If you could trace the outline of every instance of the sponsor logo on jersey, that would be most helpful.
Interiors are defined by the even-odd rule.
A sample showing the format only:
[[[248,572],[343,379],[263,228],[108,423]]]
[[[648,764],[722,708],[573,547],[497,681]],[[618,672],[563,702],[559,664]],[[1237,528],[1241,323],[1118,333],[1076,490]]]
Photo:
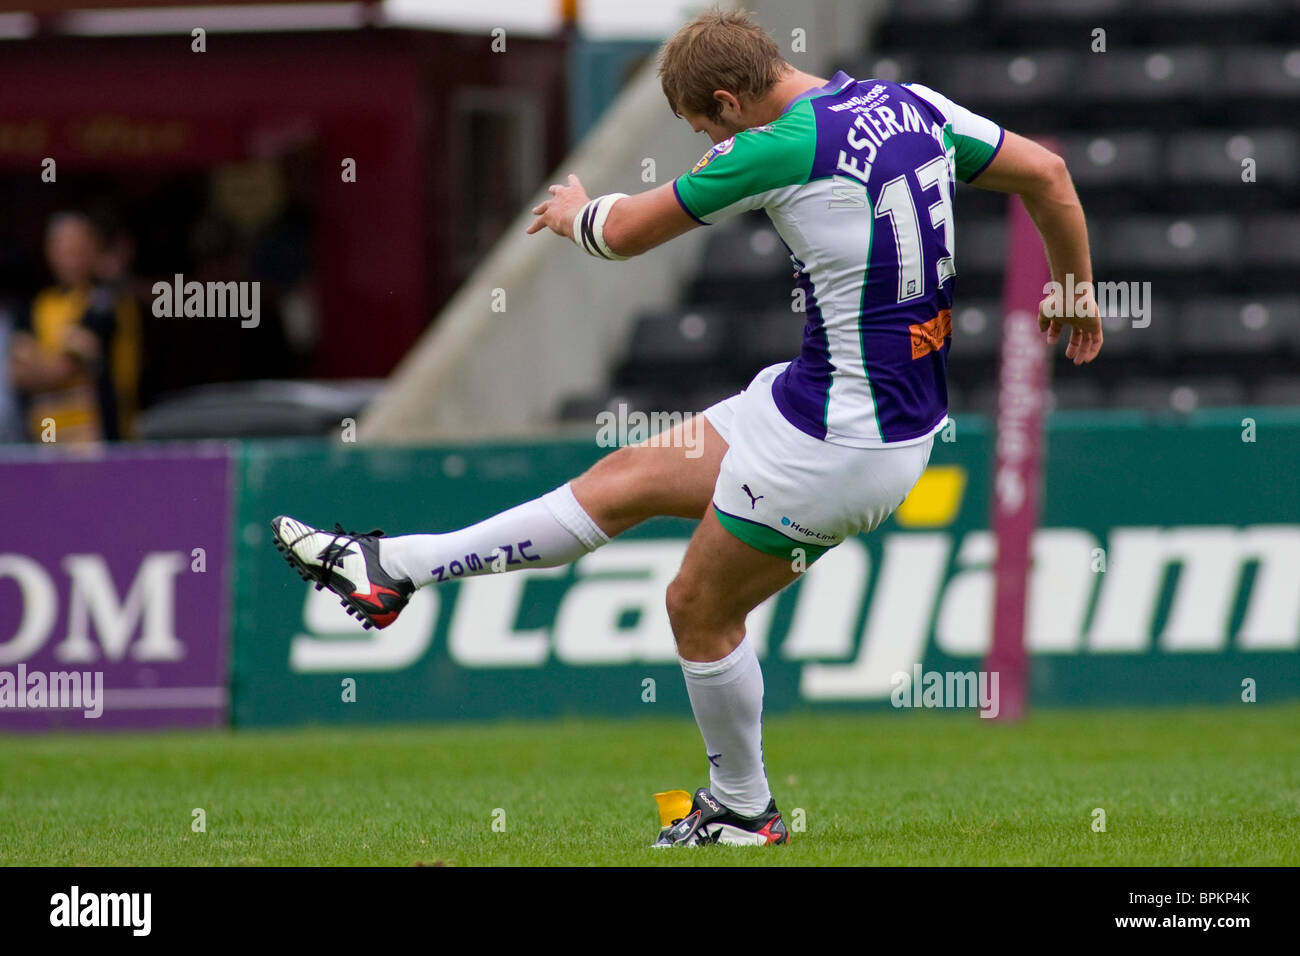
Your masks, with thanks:
[[[909,325],[912,359],[915,360],[942,349],[946,339],[952,336],[951,310],[945,309],[939,311],[938,315],[924,323]]]
[[[729,153],[734,144],[734,136],[726,139],[718,143],[705,153],[692,169],[691,174],[698,173],[711,163],[716,157]]]

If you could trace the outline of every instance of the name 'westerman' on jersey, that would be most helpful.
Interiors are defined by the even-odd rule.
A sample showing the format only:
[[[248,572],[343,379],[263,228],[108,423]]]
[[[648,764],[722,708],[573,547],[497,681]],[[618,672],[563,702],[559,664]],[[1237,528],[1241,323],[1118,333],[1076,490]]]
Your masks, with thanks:
[[[679,202],[690,216],[708,225],[745,210],[764,209],[790,251],[805,298],[807,316],[801,353],[771,386],[781,414],[802,431],[829,442],[861,447],[919,442],[941,429],[947,418],[946,360],[951,337],[951,310],[955,274],[953,215],[954,178],[970,182],[991,162],[1003,142],[1003,129],[922,85],[856,80],[840,71],[827,85],[795,99],[775,122],[744,131],[716,146],[673,185]]]

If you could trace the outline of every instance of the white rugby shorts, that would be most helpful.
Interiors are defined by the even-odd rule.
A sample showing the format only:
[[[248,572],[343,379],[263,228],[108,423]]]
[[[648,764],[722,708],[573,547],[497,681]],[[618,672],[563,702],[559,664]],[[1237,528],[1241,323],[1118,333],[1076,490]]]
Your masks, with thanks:
[[[808,564],[849,536],[874,530],[898,508],[927,467],[935,437],[913,444],[860,448],[826,442],[801,431],[783,416],[772,397],[771,382],[789,363],[782,363],[763,369],[744,391],[705,409],[703,413],[728,444],[712,499],[716,516],[729,532],[758,550],[784,558],[803,558]]]

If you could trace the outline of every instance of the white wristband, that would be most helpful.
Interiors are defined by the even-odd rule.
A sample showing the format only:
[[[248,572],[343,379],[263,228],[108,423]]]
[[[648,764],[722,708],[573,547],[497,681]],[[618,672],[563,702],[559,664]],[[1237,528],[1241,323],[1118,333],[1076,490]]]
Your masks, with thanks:
[[[611,208],[618,199],[628,197],[623,193],[610,193],[592,200],[583,206],[575,216],[572,225],[573,240],[581,248],[592,256],[609,260],[622,261],[629,258],[612,252],[603,235],[603,228]]]

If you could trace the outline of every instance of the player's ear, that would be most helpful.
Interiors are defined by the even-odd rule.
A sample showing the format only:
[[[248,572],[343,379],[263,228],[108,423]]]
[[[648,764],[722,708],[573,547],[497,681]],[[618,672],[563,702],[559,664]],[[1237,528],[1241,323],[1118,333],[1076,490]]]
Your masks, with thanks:
[[[714,91],[713,98],[719,109],[719,119],[725,121],[734,121],[739,120],[741,113],[741,105],[737,96],[729,91],[719,89]]]

